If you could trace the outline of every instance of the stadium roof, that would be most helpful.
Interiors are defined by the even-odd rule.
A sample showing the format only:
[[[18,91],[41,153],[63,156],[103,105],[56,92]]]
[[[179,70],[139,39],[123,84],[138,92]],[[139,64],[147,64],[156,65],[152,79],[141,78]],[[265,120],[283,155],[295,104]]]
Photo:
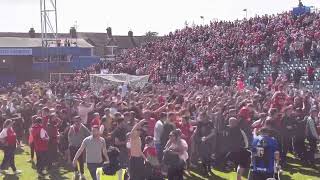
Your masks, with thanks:
[[[3,48],[12,48],[35,47],[41,47],[42,45],[42,43],[41,38],[35,38],[17,37],[0,37],[0,47]],[[83,39],[77,39],[77,44],[78,47],[87,48],[92,48],[93,46]],[[61,39],[61,44],[63,44],[65,39]],[[75,42],[76,40],[69,39],[73,42]]]
[[[107,39],[107,34],[105,33],[84,32],[83,32],[78,32],[77,34],[80,39],[83,39],[90,43],[93,46],[103,46],[108,45],[110,40]],[[121,36],[117,35],[113,35],[112,38],[114,42],[115,43],[121,48],[130,48],[132,47],[130,37],[125,35]],[[25,38],[29,38],[29,34],[27,33],[13,32],[0,32],[0,37],[14,37]],[[148,37],[144,36],[133,36],[132,38],[135,44],[135,46],[139,46],[143,43],[147,41]],[[68,38],[70,39],[70,34],[68,33],[59,33],[58,36],[63,39]],[[36,32],[35,37],[37,38],[41,38],[41,34]]]
[[[94,47],[94,55],[101,56],[105,55],[104,54],[104,48],[106,45],[113,46],[117,46],[121,49],[126,49],[130,48],[139,47],[145,42],[158,37],[149,38],[151,37],[141,36],[133,36],[131,37],[123,35],[124,36],[112,35],[112,38],[108,39],[107,34],[107,33],[84,32],[77,32],[78,39],[82,39]],[[31,39],[29,33],[17,32],[0,32],[0,37],[7,37],[26,38]],[[66,39],[66,38],[70,39],[70,34],[68,33],[60,33],[59,32],[58,37],[62,39]],[[39,33],[35,33],[35,39],[40,38],[41,38],[41,34]],[[9,43],[6,44],[2,42],[0,42],[0,47],[4,46],[8,46]]]

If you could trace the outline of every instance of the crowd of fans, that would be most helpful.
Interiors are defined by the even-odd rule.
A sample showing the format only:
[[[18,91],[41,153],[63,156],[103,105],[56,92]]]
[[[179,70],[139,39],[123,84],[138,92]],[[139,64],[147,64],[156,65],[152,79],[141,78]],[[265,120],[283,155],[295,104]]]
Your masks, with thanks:
[[[231,170],[238,165],[238,180],[248,168],[256,162],[255,169],[260,171],[252,177],[272,177],[274,172],[274,160],[285,168],[287,153],[291,152],[306,166],[310,166],[317,169],[315,156],[317,152],[317,147],[319,124],[319,96],[310,92],[292,88],[285,80],[279,77],[270,89],[250,90],[237,88],[233,86],[225,87],[217,86],[213,87],[201,86],[151,84],[142,89],[128,89],[124,94],[120,87],[110,87],[99,93],[93,93],[85,78],[79,78],[57,83],[30,82],[18,87],[13,87],[1,100],[1,122],[4,128],[0,135],[5,155],[1,168],[1,173],[9,164],[16,173],[20,173],[15,166],[13,153],[17,145],[21,145],[27,136],[31,150],[31,162],[36,153],[38,174],[43,175],[45,169],[49,170],[57,165],[58,156],[74,163],[75,178],[84,178],[84,163],[86,162],[92,179],[101,178],[105,176],[129,176],[132,180],[151,179],[161,179],[166,176],[171,180],[178,180],[190,175],[187,170],[193,167],[201,167],[202,175],[210,177],[212,173],[211,169],[221,167],[227,170]],[[266,141],[270,146],[261,153],[261,137],[270,137]],[[257,159],[250,162],[250,151],[257,154]],[[83,151],[87,151],[84,162]],[[128,173],[122,170],[128,168]],[[104,160],[109,163],[103,165]]]
[[[41,177],[47,170],[57,167],[58,157],[73,163],[75,178],[84,179],[84,163],[86,163],[92,179],[127,178],[131,180],[158,179],[181,180],[185,176],[190,176],[189,170],[194,167],[200,167],[203,176],[213,176],[212,168],[221,168],[232,171],[237,166],[237,180],[244,176],[244,171],[250,169],[253,180],[274,177],[280,167],[287,167],[287,153],[291,152],[305,165],[317,169],[316,163],[317,145],[319,139],[319,94],[293,87],[285,76],[275,76],[269,86],[249,90],[241,79],[249,67],[258,66],[261,72],[264,61],[269,58],[275,66],[281,61],[288,62],[297,59],[301,61],[310,58],[315,61],[319,60],[320,48],[320,15],[314,13],[293,18],[289,12],[274,16],[264,16],[236,22],[213,22],[205,26],[187,27],[148,43],[140,48],[130,49],[120,54],[116,64],[110,63],[98,65],[92,69],[77,73],[74,77],[58,82],[46,83],[38,81],[28,82],[20,86],[8,86],[3,92],[0,101],[0,123],[4,125],[0,137],[4,158],[0,168],[3,174],[9,165],[15,173],[22,173],[15,167],[14,154],[17,145],[22,146],[26,138],[31,150],[30,158],[32,162],[36,154],[37,162],[36,168]],[[138,75],[149,74],[152,83],[143,88],[135,89],[129,87],[123,92],[123,86],[116,87],[110,86],[99,92],[95,92],[88,84],[88,73],[93,71],[100,72],[103,68],[114,73],[125,72]],[[232,80],[237,81],[237,85],[231,85]]]
[[[116,73],[125,72],[132,74],[142,75],[146,74],[151,75],[152,82],[175,82],[207,84],[222,84],[224,81],[227,85],[231,80],[235,80],[239,75],[243,75],[248,67],[258,67],[260,74],[265,60],[270,60],[275,67],[281,61],[288,62],[297,59],[302,61],[308,59],[315,61],[319,61],[320,49],[320,14],[316,13],[306,14],[302,16],[295,17],[289,12],[283,14],[259,16],[245,20],[239,20],[231,22],[218,21],[212,22],[208,25],[202,26],[187,27],[170,34],[147,43],[141,47],[127,50],[119,55],[114,63],[107,63],[96,66],[94,70],[106,69],[110,72]]]

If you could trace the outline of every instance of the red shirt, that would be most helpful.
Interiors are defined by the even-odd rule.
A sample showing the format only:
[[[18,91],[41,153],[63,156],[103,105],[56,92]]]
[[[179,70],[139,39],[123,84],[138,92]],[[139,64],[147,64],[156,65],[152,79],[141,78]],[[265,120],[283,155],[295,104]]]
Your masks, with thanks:
[[[15,146],[16,144],[16,134],[12,127],[10,128],[8,128],[7,131],[7,135],[6,139],[8,146]]]
[[[40,152],[47,151],[48,149],[48,140],[44,139],[42,139],[40,133],[41,135],[41,129],[44,129],[42,125],[38,124],[34,124],[36,125],[33,125],[31,132],[32,138],[33,136],[34,147],[36,152]]]
[[[156,122],[157,122],[154,118],[150,118],[148,121],[148,132],[147,133],[148,135],[153,137],[154,135],[154,130]]]
[[[184,124],[180,123],[177,125],[177,129],[178,128],[181,130],[183,139],[185,139],[189,147],[190,147],[191,143],[191,137],[193,134],[194,129],[192,125],[190,124]]]
[[[149,155],[150,156],[157,157],[157,155],[156,148],[154,147],[145,147],[143,151],[143,153],[145,156]]]
[[[271,105],[271,108],[275,108],[279,110],[280,112],[281,110],[283,105],[285,104],[287,97],[285,93],[278,91],[276,93],[275,91],[273,102]],[[280,103],[281,99],[283,104],[280,104]]]
[[[158,97],[158,101],[160,104],[164,104],[165,102],[165,97],[161,96]]]
[[[100,126],[101,122],[100,118],[96,117],[98,118],[94,118],[91,122],[91,127],[96,126]]]
[[[312,67],[308,67],[307,69],[307,73],[309,76],[314,74],[314,68]]]
[[[245,85],[243,81],[242,80],[238,80],[237,83],[237,90],[240,91],[244,89],[245,87]]]

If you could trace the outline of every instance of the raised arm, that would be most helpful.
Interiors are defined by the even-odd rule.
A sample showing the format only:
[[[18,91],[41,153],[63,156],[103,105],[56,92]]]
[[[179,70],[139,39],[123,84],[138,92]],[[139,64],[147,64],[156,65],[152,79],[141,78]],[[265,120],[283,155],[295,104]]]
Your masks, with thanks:
[[[158,114],[162,112],[166,109],[167,105],[167,103],[164,104],[164,105],[154,111],[155,114]]]
[[[132,137],[134,133],[135,132],[140,128],[142,128],[140,127],[144,124],[142,123],[148,122],[146,120],[142,120],[136,124],[133,128],[130,134]]]
[[[170,149],[167,149],[170,147],[172,143],[170,139],[169,139],[164,148],[165,151]]]
[[[106,160],[106,162],[109,162],[109,158],[107,154],[107,152],[106,143],[104,139],[103,140],[103,145],[102,152]]]
[[[68,132],[68,140],[70,143],[70,140],[72,137],[74,133],[74,131],[73,126],[71,126]]]
[[[105,128],[103,124],[102,124],[99,129],[100,134],[103,135],[104,131]]]

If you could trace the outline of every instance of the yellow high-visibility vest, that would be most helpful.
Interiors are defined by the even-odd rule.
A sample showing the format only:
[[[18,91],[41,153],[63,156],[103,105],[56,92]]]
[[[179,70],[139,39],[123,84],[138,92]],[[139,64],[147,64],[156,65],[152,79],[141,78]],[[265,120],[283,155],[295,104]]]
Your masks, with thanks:
[[[102,168],[98,168],[97,170],[97,174],[99,174],[100,179],[97,180],[119,180],[118,173],[118,170],[115,175],[108,175],[104,174],[103,170]],[[125,169],[123,169],[119,170],[120,171],[122,171],[122,175],[121,180],[124,180],[125,174]]]

